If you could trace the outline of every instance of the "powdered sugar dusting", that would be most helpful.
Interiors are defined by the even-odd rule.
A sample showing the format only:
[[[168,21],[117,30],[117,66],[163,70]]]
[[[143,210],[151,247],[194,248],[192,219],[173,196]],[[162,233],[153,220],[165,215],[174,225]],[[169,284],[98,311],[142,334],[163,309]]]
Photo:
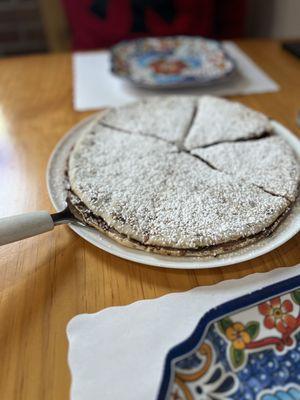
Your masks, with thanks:
[[[228,143],[220,144],[206,148],[193,149],[191,153],[199,156],[210,163],[211,165],[219,170],[224,171],[261,187],[270,192],[287,198],[291,201],[294,201],[297,195],[299,180],[299,163],[290,147],[284,140],[277,136],[271,136],[257,141]]]
[[[109,225],[121,233],[147,244],[180,248],[196,248],[219,244],[256,234],[272,224],[286,209],[289,203],[286,199],[270,195],[257,187],[242,180],[214,170],[193,156],[179,151],[175,145],[152,138],[134,134],[128,134],[99,126],[83,136],[71,154],[69,162],[69,176],[72,189],[95,215],[101,216]]]
[[[167,96],[162,98],[154,97],[144,99],[138,102],[110,110],[106,114],[100,121],[105,125],[114,128],[134,133],[142,134],[153,136],[172,142],[181,142],[186,133],[193,115],[195,106],[195,98],[191,97],[183,97]]]
[[[239,139],[247,139],[261,136],[263,133],[271,131],[271,126],[267,117],[263,114],[250,109],[242,104],[211,96],[202,96],[198,101],[198,109],[194,123],[185,141],[185,148],[191,149],[224,141],[233,141]]]

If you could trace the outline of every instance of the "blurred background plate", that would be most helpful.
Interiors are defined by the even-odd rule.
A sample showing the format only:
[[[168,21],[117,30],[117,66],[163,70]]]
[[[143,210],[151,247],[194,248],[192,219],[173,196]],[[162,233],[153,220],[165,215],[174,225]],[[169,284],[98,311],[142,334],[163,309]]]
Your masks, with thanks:
[[[273,234],[267,238],[241,249],[215,257],[208,257],[204,258],[196,257],[183,257],[165,256],[126,247],[109,238],[104,234],[91,227],[85,226],[79,223],[73,223],[69,224],[70,228],[83,238],[97,247],[110,253],[122,258],[143,264],[167,268],[186,269],[192,269],[211,268],[230,265],[252,259],[269,252],[283,244],[300,231],[300,202],[298,200],[285,220],[279,226]],[[67,193],[64,187],[65,173],[70,152],[78,138],[84,131],[89,129],[89,127],[100,114],[96,114],[89,117],[74,127],[63,137],[54,150],[48,164],[47,173],[47,185],[50,198],[56,210],[63,210],[66,204],[65,201]],[[294,150],[300,159],[300,142],[290,131],[277,122],[272,121],[274,131],[288,142]]]
[[[222,81],[230,76],[235,69],[235,63],[226,52],[220,42],[199,37],[179,36],[168,36],[170,37],[152,38],[143,38],[135,40],[124,41],[112,47],[111,52],[111,66],[112,72],[121,77],[125,78],[131,82],[141,87],[152,89],[160,88],[172,88],[196,86],[208,85]]]

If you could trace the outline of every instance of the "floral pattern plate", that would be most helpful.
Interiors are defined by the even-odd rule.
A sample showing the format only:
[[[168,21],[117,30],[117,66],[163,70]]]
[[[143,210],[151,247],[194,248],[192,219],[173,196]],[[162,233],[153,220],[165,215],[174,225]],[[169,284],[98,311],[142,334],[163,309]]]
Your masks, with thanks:
[[[185,341],[172,349],[167,357],[158,399],[183,400],[296,400],[300,400],[300,276],[297,276],[228,302],[210,311],[201,319],[192,335]]]
[[[114,46],[111,50],[111,64],[112,72],[121,77],[123,77],[139,86],[147,88],[174,88],[207,85],[222,80],[230,75],[235,69],[235,65],[233,61],[227,54],[220,43],[218,41],[206,39],[199,37],[177,36],[172,37],[152,38],[146,38],[129,41],[124,41]]]

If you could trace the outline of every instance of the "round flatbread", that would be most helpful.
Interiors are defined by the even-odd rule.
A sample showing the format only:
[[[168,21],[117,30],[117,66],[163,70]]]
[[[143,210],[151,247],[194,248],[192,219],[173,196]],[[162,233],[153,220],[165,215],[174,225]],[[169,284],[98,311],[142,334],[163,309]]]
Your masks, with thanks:
[[[153,114],[148,101],[143,124],[136,129],[121,125],[129,106],[112,111],[108,121],[107,114],[82,136],[69,156],[68,177],[70,185],[69,200],[78,218],[104,232],[125,245],[165,254],[185,255],[215,255],[245,245],[271,233],[289,210],[296,194],[299,174],[294,171],[299,167],[292,151],[287,151],[285,142],[275,139],[276,154],[280,156],[278,175],[270,173],[270,165],[261,163],[257,169],[252,169],[254,176],[266,173],[266,186],[246,172],[238,174],[231,166],[233,157],[242,163],[241,158],[235,149],[226,165],[227,146],[222,154],[219,144],[190,151],[184,144],[194,128],[199,112],[196,99],[186,98],[187,106],[182,108],[185,118],[179,130],[177,119],[162,122],[164,129],[156,131],[154,126],[159,126],[159,122],[153,120],[163,108],[176,103],[175,98],[155,99]],[[130,119],[138,119],[143,103],[130,106]],[[267,139],[263,137],[255,141],[243,142],[260,156],[256,143]],[[227,142],[227,127],[223,134],[220,130],[218,142]],[[283,179],[289,174],[291,182],[283,189]],[[218,163],[221,151],[223,164]],[[266,130],[261,128],[261,135],[265,135]],[[249,130],[243,139],[248,140]],[[249,118],[255,118],[253,114],[249,112]],[[283,170],[282,181],[278,177]],[[214,157],[214,147],[218,156]],[[117,115],[115,122],[112,115]],[[275,146],[272,139],[270,146]]]

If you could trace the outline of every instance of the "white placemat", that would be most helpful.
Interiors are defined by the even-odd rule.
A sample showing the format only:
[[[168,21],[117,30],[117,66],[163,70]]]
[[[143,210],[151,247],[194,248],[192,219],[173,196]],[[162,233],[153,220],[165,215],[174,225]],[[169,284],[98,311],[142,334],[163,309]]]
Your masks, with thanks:
[[[72,376],[71,400],[93,400],[97,399],[114,400],[118,399],[127,400],[155,400],[162,375],[165,357],[170,348],[179,343],[190,335],[205,312],[222,303],[257,290],[263,287],[300,274],[300,265],[290,268],[281,268],[267,273],[250,275],[242,279],[225,281],[213,286],[198,287],[186,292],[171,294],[156,299],[136,302],[128,306],[108,308],[96,314],[84,314],[77,316],[70,321],[67,330],[69,342],[69,363]]]
[[[160,94],[165,95],[169,94],[198,95],[206,94],[219,95],[235,95],[256,93],[273,92],[279,90],[279,86],[237,46],[233,42],[227,41],[224,44],[225,48],[231,57],[236,61],[238,71],[236,75],[227,81],[213,86],[195,89],[191,89],[166,91],[150,91],[136,88],[123,80],[113,75],[110,71],[109,51],[79,52],[73,54],[73,101],[75,110],[80,111],[95,109],[108,106],[118,106],[142,97]]]

